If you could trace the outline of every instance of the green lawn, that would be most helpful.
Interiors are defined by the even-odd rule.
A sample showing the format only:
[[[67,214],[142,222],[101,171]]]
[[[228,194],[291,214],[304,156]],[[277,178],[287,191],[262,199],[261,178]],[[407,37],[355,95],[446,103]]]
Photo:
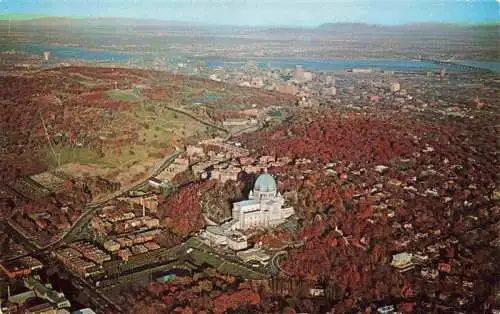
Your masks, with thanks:
[[[42,153],[45,160],[53,166],[57,166],[57,157],[59,160],[60,165],[71,163],[76,163],[84,165],[94,165],[100,168],[120,168],[130,166],[139,160],[143,160],[147,158],[148,151],[141,146],[137,145],[122,146],[122,153],[118,154],[110,150],[104,150],[104,156],[101,156],[97,150],[87,148],[54,147],[55,155],[50,148],[44,149]]]
[[[87,164],[96,162],[99,158],[99,153],[91,149],[85,148],[76,148],[62,147],[54,146],[55,156],[50,148],[47,148],[42,151],[42,154],[49,163],[54,166],[57,166],[57,159],[61,165],[69,163],[78,163]]]
[[[195,260],[198,265],[204,262],[211,265],[212,267],[217,268],[220,272],[230,274],[236,276],[241,276],[245,278],[252,279],[261,279],[267,277],[264,275],[262,275],[258,272],[253,270],[231,262],[222,259],[216,256],[203,252],[203,250],[211,251],[210,247],[204,244],[198,245],[203,242],[201,242],[197,239],[193,237],[189,239],[184,243],[183,248],[185,251],[189,248],[193,248],[193,251],[189,255]]]
[[[197,264],[201,264],[205,262],[206,263],[216,268],[220,266],[223,262],[222,260],[214,256],[204,252],[194,249],[190,254]]]
[[[160,150],[180,144],[185,138],[196,135],[203,135],[206,131],[206,126],[193,120],[185,115],[164,109],[159,111],[160,104],[152,103],[150,108],[139,105],[132,111],[119,112],[115,118],[121,119],[120,115],[124,116],[125,120],[131,118],[137,121],[139,125],[139,140],[131,145],[121,145],[121,154],[119,154],[105,145],[103,151],[104,155],[101,155],[98,149],[83,148],[75,147],[65,147],[54,144],[55,156],[50,147],[46,147],[41,153],[45,160],[52,166],[58,166],[58,159],[60,165],[71,163],[91,164],[108,168],[124,168],[130,166],[135,162],[147,159],[150,154],[156,153]],[[125,97],[119,93],[114,93],[112,97]],[[131,93],[129,97],[135,97]]]
[[[106,95],[109,99],[118,100],[135,103],[141,101],[139,97],[138,96],[134,94],[132,90],[111,90],[106,92]]]
[[[159,110],[162,104],[152,103],[145,106],[138,106],[134,113],[126,112],[125,114],[133,117],[143,126],[140,135],[143,140],[142,144],[152,147],[158,146],[165,147],[165,143],[168,142],[172,143],[171,139],[174,137],[180,139],[199,134],[204,134],[206,130],[206,126],[180,113],[177,113],[167,109]]]
[[[226,263],[221,266],[223,267],[218,268],[218,272],[219,271],[223,273],[227,273],[235,276],[239,275],[243,277],[243,278],[259,280],[257,279],[261,279],[267,277],[258,273],[250,270],[246,268],[236,264],[228,263],[226,261]]]

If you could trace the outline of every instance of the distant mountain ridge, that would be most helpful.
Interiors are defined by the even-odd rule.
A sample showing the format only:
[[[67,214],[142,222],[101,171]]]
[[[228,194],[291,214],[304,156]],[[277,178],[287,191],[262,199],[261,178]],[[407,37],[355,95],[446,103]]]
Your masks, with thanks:
[[[342,30],[346,29],[353,30],[371,30],[378,29],[376,30],[388,29],[403,29],[434,28],[438,27],[447,28],[465,28],[485,26],[499,26],[500,24],[494,21],[488,21],[484,23],[476,23],[472,24],[466,23],[435,22],[422,22],[410,23],[394,25],[370,24],[364,23],[327,23],[319,25],[316,29],[318,30],[327,31]]]
[[[362,23],[358,23],[352,22],[353,23],[345,22],[339,22],[337,23],[328,23],[322,24],[317,27],[317,29],[321,29],[326,30],[334,28],[364,28],[383,27],[389,27],[387,26],[375,24]]]
[[[193,26],[220,27],[220,25],[205,24],[197,22],[186,22],[169,20],[147,19],[118,17],[71,17],[51,16],[40,14],[9,13],[11,14],[0,14],[0,21],[10,20],[18,24],[39,25],[66,25],[70,23],[76,26],[81,25],[126,26],[173,26],[177,27],[186,26],[186,27]],[[394,25],[370,24],[358,22],[349,22],[325,23],[315,27],[287,26],[283,25],[271,26],[261,26],[257,27],[249,26],[239,26],[236,28],[281,29],[311,29],[324,32],[335,31],[339,32],[350,31],[365,31],[382,30],[411,29],[441,27],[449,28],[458,27],[493,26],[500,27],[498,21],[486,21],[483,23],[470,24],[464,23],[432,22],[422,22]],[[224,27],[232,27],[234,26],[228,25]]]
[[[55,26],[60,25],[66,25],[70,23],[75,26],[82,25],[107,26],[182,26],[203,25],[198,23],[163,20],[151,20],[131,18],[98,17],[62,17],[27,15],[23,19],[21,14],[16,20],[9,15],[0,15],[0,20],[12,20],[19,24],[34,25],[51,25]]]
[[[34,14],[16,13],[12,13],[8,14],[0,14],[0,21],[3,20],[11,20],[15,21],[20,20],[31,20],[37,18],[46,17],[46,15],[40,14]]]

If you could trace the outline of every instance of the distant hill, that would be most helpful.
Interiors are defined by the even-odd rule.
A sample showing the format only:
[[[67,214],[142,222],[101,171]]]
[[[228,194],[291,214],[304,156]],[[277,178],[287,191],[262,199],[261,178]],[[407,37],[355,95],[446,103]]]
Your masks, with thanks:
[[[20,21],[20,24],[41,25],[65,25],[77,19],[66,17],[38,17],[40,18],[35,18],[24,21]]]
[[[327,23],[321,25],[317,27],[317,30],[363,30],[377,28],[387,28],[387,26],[371,24],[361,23]]]
[[[10,20],[15,21],[26,20],[30,20],[43,17],[46,17],[46,15],[38,14],[33,14],[15,13],[11,13],[7,14],[0,14],[0,21],[3,20]]]
[[[342,23],[328,23],[322,24],[315,28],[295,26],[250,27],[244,26],[233,27],[233,26],[208,25],[196,22],[184,22],[168,20],[146,19],[115,17],[70,17],[50,16],[42,14],[10,13],[5,14],[0,14],[0,22],[9,20],[14,21],[18,24],[39,25],[66,25],[71,22],[73,25],[110,26],[140,26],[173,27],[179,27],[202,26],[210,28],[222,28],[253,29],[266,30],[271,32],[312,30],[323,32],[351,33],[359,32],[374,31],[416,29],[424,29],[443,28],[443,29],[491,26],[500,27],[499,21],[487,21],[477,24],[454,23],[427,22],[396,25],[391,26],[375,24],[340,22]]]
[[[372,33],[382,34],[392,32],[395,30],[390,26],[370,24],[360,23],[327,23],[319,26],[313,31],[319,35],[324,34],[346,35],[349,34],[374,34]]]
[[[382,25],[359,23],[329,23],[323,24],[317,27],[316,30],[322,32],[334,32],[338,33],[347,32],[356,33],[368,31],[394,31],[417,30],[442,30],[444,31],[462,29],[484,27],[488,28],[493,27],[499,27],[500,24],[494,21],[474,24],[460,23],[451,23],[429,22],[413,23],[397,25]]]
[[[40,26],[49,25],[53,26],[62,25],[66,25],[70,23],[75,26],[153,26],[176,27],[183,26],[187,27],[201,24],[184,22],[161,20],[154,20],[127,18],[99,17],[55,17],[38,15],[20,14],[11,14],[9,15],[0,15],[0,21],[13,20],[16,24],[29,25],[42,25]]]

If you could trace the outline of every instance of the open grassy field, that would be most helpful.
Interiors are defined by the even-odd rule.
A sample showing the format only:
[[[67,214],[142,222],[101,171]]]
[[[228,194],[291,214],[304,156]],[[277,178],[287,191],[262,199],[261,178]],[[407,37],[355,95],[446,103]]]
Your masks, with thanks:
[[[135,93],[134,94],[134,90],[110,90],[106,92],[106,95],[109,99],[118,100],[135,103],[135,102],[139,102],[141,101],[140,96]]]
[[[193,250],[190,254],[190,255],[196,262],[198,264],[206,263],[210,265],[215,268],[219,267],[224,261],[220,259],[213,255],[197,250]]]
[[[189,254],[195,261],[198,264],[206,263],[219,270],[220,272],[230,274],[236,276],[242,276],[243,278],[254,279],[261,279],[266,276],[264,276],[259,273],[248,268],[224,259],[219,258],[216,254],[209,254],[214,251],[210,246],[206,245],[195,237],[191,237],[185,242],[183,246],[185,250],[193,247],[193,251]]]
[[[95,169],[88,175],[99,174],[107,176],[111,179],[129,180],[143,172],[147,173],[149,166],[188,142],[194,142],[214,136],[218,133],[203,123],[221,123],[211,119],[218,111],[241,106],[246,108],[252,104],[259,106],[268,106],[288,101],[287,96],[270,92],[232,86],[195,77],[186,77],[163,72],[132,69],[96,67],[63,67],[30,72],[23,75],[2,76],[0,82],[3,87],[0,91],[0,121],[7,143],[0,157],[8,162],[4,165],[4,172],[30,175],[41,171],[69,165],[78,168]],[[29,163],[38,167],[24,167]],[[124,175],[132,169],[132,175]],[[171,109],[177,107],[180,111],[176,112]],[[191,117],[182,111],[191,113]]]

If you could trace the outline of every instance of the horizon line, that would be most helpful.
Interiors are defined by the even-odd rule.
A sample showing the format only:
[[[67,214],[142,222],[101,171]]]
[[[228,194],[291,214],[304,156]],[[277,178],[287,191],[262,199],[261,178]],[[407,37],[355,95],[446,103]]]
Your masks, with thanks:
[[[454,25],[469,26],[492,25],[500,25],[500,20],[466,21],[418,21],[403,23],[390,24],[372,23],[357,21],[350,21],[328,22],[321,23],[314,26],[278,24],[272,25],[255,25],[221,24],[217,24],[193,21],[171,20],[155,18],[149,19],[133,17],[115,16],[65,16],[34,13],[19,13],[13,12],[9,13],[0,14],[0,21],[5,21],[9,20],[14,21],[30,21],[48,18],[61,19],[91,20],[92,19],[121,19],[141,21],[173,22],[187,25],[210,26],[238,27],[271,28],[317,28],[324,25],[333,24],[361,24],[369,26],[381,26],[386,27],[420,25],[418,24],[431,25]]]

